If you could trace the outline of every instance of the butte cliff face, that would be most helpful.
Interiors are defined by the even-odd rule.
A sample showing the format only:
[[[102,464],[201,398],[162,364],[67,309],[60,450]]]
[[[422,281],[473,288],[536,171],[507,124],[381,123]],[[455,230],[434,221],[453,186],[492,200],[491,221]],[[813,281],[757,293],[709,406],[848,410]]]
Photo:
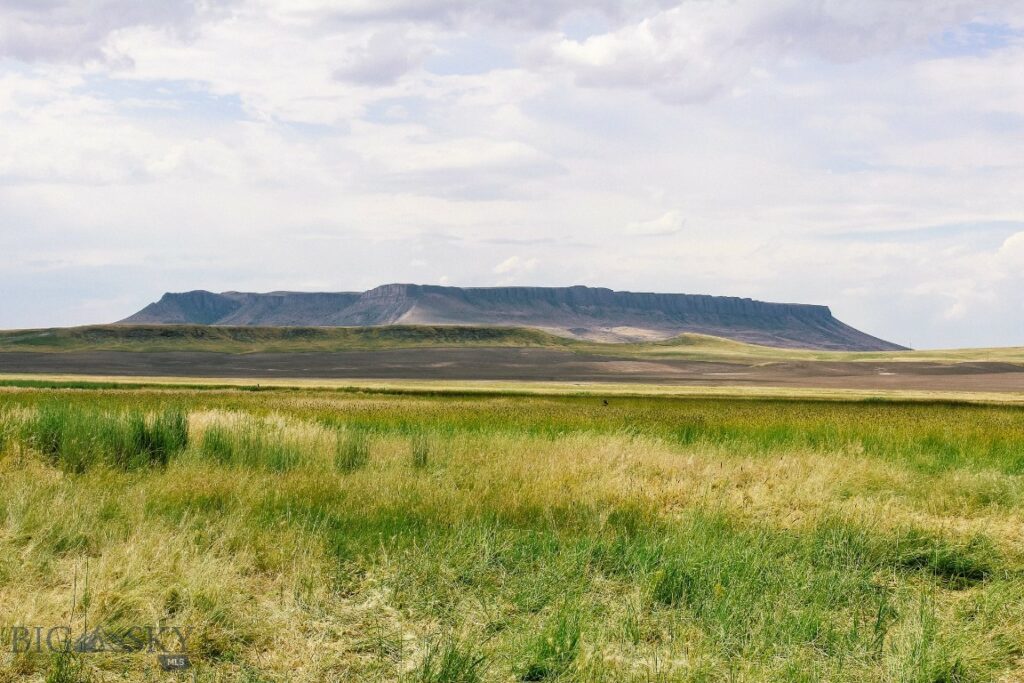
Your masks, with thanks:
[[[581,338],[618,340],[666,338],[686,332],[704,333],[747,342],[781,347],[844,350],[899,350],[900,346],[865,334],[837,320],[826,306],[761,302],[744,298],[700,295],[624,292],[580,286],[561,288],[523,287],[465,288],[390,283],[365,292],[317,293],[285,292],[257,293],[194,291],[168,294],[120,323],[198,324],[256,326],[372,326],[394,324],[433,324],[517,326],[534,327]]]

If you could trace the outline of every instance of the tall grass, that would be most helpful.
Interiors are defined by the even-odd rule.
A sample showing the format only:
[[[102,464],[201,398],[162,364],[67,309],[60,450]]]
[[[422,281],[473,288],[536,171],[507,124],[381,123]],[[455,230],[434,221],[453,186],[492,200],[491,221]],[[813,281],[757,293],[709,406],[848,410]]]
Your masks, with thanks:
[[[336,469],[342,472],[353,472],[366,466],[369,461],[370,453],[370,446],[369,435],[365,430],[357,428],[338,433],[334,460]]]
[[[24,440],[64,469],[73,472],[83,472],[97,464],[128,470],[149,466],[162,466],[187,447],[189,438],[187,415],[181,409],[169,408],[154,415],[148,415],[138,410],[125,410],[117,412],[104,412],[79,408],[60,403],[49,403],[40,407],[35,416],[24,423],[22,433]]]
[[[16,434],[17,427],[17,423],[13,416],[6,411],[0,411],[0,455],[2,455],[13,441]]]
[[[414,468],[421,469],[427,467],[430,459],[431,445],[431,438],[426,434],[421,432],[414,435],[410,441],[411,453],[411,463]]]
[[[0,416],[8,415],[8,457],[0,461],[0,598],[11,619],[65,623],[74,581],[89,566],[89,622],[98,624],[167,623],[195,628],[191,650],[205,680],[554,681],[569,683],[653,681],[983,681],[1020,679],[1024,621],[1024,495],[1010,463],[1019,455],[1021,412],[979,407],[612,399],[607,407],[591,398],[481,398],[338,395],[324,392],[80,391],[54,394],[28,389],[3,393]],[[152,659],[128,654],[117,659],[82,655],[83,674],[142,680],[152,675]],[[42,680],[51,662],[0,659],[0,680]]]
[[[417,670],[413,679],[417,683],[478,683],[483,680],[487,663],[486,656],[480,653],[471,641],[459,639],[450,635],[440,641],[429,646],[423,662]]]
[[[522,681],[542,681],[556,678],[567,672],[575,663],[579,654],[581,634],[581,619],[577,606],[567,603],[559,609],[529,643],[522,657],[524,663],[518,677]]]
[[[231,466],[264,469],[279,472],[286,472],[295,468],[303,461],[304,455],[299,445],[291,441],[280,429],[259,419],[251,418],[242,424],[233,426],[217,424],[207,427],[203,433],[201,444],[202,454],[220,464]]]
[[[461,435],[516,433],[548,439],[576,433],[603,435],[627,434],[660,440],[683,447],[716,447],[735,455],[768,455],[797,451],[862,454],[932,474],[957,470],[989,470],[1015,475],[1024,473],[1024,433],[1020,428],[1021,407],[887,402],[611,397],[607,406],[597,397],[514,396],[454,396],[290,390],[244,394],[238,390],[182,389],[188,400],[209,409],[271,411],[343,430],[360,429],[381,436],[392,434],[408,437],[425,431],[442,441]],[[122,392],[66,391],[61,401],[92,407],[104,405],[116,410],[125,409],[125,396],[148,404],[147,411],[162,410],[164,390],[126,389]],[[28,407],[47,401],[48,391],[27,391],[7,399]]]
[[[46,674],[45,683],[91,683],[94,679],[86,669],[80,657],[71,652],[60,652],[52,656],[50,667]]]
[[[235,463],[238,450],[235,437],[228,428],[220,425],[214,425],[207,428],[202,434],[202,452],[220,464],[227,465]]]

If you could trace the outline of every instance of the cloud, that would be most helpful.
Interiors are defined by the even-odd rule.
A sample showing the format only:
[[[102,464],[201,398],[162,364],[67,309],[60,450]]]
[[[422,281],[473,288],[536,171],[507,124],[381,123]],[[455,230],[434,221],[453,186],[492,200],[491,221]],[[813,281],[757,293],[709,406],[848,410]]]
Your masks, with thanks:
[[[743,9],[733,3],[690,3],[645,18],[639,22],[608,33],[592,36],[580,41],[563,36],[550,47],[550,63],[569,69],[579,84],[592,87],[653,88],[660,98],[675,101],[698,101],[714,96],[750,69],[749,54],[734,49],[736,40],[733,29],[744,21]]]
[[[408,33],[399,31],[379,31],[371,34],[365,44],[358,49],[351,51],[346,59],[346,63],[334,70],[333,74],[336,79],[367,85],[383,85],[392,84],[411,70],[421,65],[423,60],[433,51],[428,45],[414,41]]]
[[[444,276],[463,285],[587,283],[631,290],[699,292],[829,304],[842,319],[876,334],[919,345],[1021,343],[1022,253],[1020,187],[1024,81],[1021,1],[718,0],[256,0],[138,3],[125,0],[0,2],[0,223],[0,288],[19,302],[0,310],[0,325],[89,322],[89,301],[137,300],[122,315],[169,290],[319,288],[356,291],[385,282]]]
[[[1001,261],[1009,268],[1020,274],[1024,275],[1024,231],[1014,234],[1006,239],[999,249],[998,256]]]
[[[914,71],[919,80],[924,94],[941,102],[959,102],[989,112],[1018,114],[1024,110],[1024,33],[1018,33],[1017,42],[993,53],[963,55],[925,61],[914,66]]]
[[[352,0],[344,3],[334,3],[324,0],[294,3],[282,0],[289,11],[319,16],[321,21],[348,22],[425,22],[449,26],[486,25],[498,25],[520,29],[546,30],[555,28],[567,16],[588,13],[598,13],[612,19],[629,17],[671,4],[671,0]]]
[[[685,220],[679,211],[672,210],[655,219],[644,221],[636,221],[629,223],[626,227],[626,234],[634,236],[647,237],[667,236],[679,233],[685,225]]]
[[[545,180],[565,172],[557,162],[539,149],[522,142],[482,136],[473,137],[459,135],[455,132],[442,137],[421,125],[385,125],[361,123],[353,127],[353,137],[348,147],[360,160],[361,170],[357,182],[367,191],[379,192],[396,191],[456,198],[487,200],[515,197],[529,192]]]
[[[806,57],[833,62],[852,62],[922,45],[944,27],[957,24],[982,14],[983,7],[1002,19],[1024,6],[1020,0],[1006,0],[986,6],[976,0],[952,0],[940,3],[921,3],[914,0],[833,0],[812,3],[801,0],[739,0],[735,2],[683,2],[612,31],[578,40],[563,36],[535,50],[542,62],[569,70],[581,86],[644,89],[664,101],[674,103],[701,102],[730,91],[761,70],[773,68],[789,57]]]
[[[25,61],[79,61],[102,58],[108,37],[116,31],[130,27],[145,26],[170,30],[183,35],[204,20],[233,4],[233,0],[173,0],[165,2],[139,2],[135,0],[6,0],[0,4],[0,54]]]
[[[523,275],[535,270],[539,264],[539,260],[535,258],[524,259],[518,256],[511,256],[495,266],[492,272],[498,275],[509,275],[518,276]]]

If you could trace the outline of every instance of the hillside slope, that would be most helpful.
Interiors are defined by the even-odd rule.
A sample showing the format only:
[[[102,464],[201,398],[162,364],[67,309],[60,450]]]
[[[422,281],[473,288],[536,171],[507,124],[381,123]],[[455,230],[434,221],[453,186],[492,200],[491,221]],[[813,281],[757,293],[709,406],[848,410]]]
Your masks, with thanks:
[[[571,339],[534,329],[510,327],[391,325],[368,327],[299,327],[176,325],[147,324],[143,325],[116,324],[75,327],[0,331],[0,352],[37,352],[44,353],[110,351],[139,352],[205,352],[229,354],[275,353],[296,354],[413,349],[452,349],[475,348],[543,349],[595,355],[616,359],[705,361],[761,364],[785,362],[929,363],[952,364],[1000,363],[1024,366],[1024,347],[897,351],[846,352],[767,347],[689,332],[666,340],[625,343],[616,343]]]
[[[479,325],[533,327],[576,338],[607,341],[628,341],[664,339],[685,333],[707,334],[750,343],[787,348],[859,351],[890,351],[904,348],[864,333],[836,320],[826,306],[762,302],[743,298],[700,295],[622,292],[579,286],[563,288],[523,287],[467,288],[398,284],[389,284],[364,292],[319,293],[273,292],[264,294],[236,292],[214,293],[200,290],[184,293],[169,293],[120,323],[125,324],[189,324],[243,326],[376,326],[398,324],[435,325]]]
[[[258,353],[296,353],[362,351],[416,348],[464,348],[487,347],[522,348],[537,347],[567,349],[584,348],[588,343],[556,336],[538,330],[512,327],[423,326],[402,325],[367,327],[279,327],[140,324],[118,324],[64,328],[0,331],[0,352],[38,351],[43,352],[87,351],[176,352],[198,351],[239,354]],[[628,345],[615,345],[617,349]]]

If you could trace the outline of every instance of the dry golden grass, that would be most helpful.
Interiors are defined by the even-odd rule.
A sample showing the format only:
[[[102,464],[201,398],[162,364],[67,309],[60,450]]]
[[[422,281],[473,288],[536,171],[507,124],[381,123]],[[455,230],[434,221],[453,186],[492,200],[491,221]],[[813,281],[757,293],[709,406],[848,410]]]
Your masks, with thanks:
[[[604,407],[589,397],[432,397],[159,389],[4,393],[0,410],[0,612],[9,624],[142,624],[173,624],[192,628],[189,644],[198,680],[563,680],[567,681],[700,680],[974,681],[1015,679],[1024,647],[1024,495],[1021,488],[1019,412],[1009,407],[641,400]],[[165,465],[121,469],[98,463],[79,473],[68,472],[33,441],[33,419],[56,396],[69,411],[163,410],[169,404],[189,409],[189,444]],[[174,680],[146,653],[84,654],[77,680]],[[0,657],[0,680],[57,680],[50,656]],[[979,440],[982,428],[1004,440],[990,448]],[[344,457],[361,443],[367,459]]]
[[[485,380],[384,380],[271,378],[251,379],[186,377],[0,373],[0,393],[16,393],[25,387],[82,388],[101,390],[108,388],[165,388],[171,390],[208,389],[282,389],[327,390],[340,392],[425,395],[534,396],[593,396],[764,399],[830,400],[843,401],[870,400],[905,402],[954,402],[1000,405],[1024,405],[1024,392],[1006,392],[820,388],[754,386],[689,386],[662,384],[617,382],[561,382]]]

